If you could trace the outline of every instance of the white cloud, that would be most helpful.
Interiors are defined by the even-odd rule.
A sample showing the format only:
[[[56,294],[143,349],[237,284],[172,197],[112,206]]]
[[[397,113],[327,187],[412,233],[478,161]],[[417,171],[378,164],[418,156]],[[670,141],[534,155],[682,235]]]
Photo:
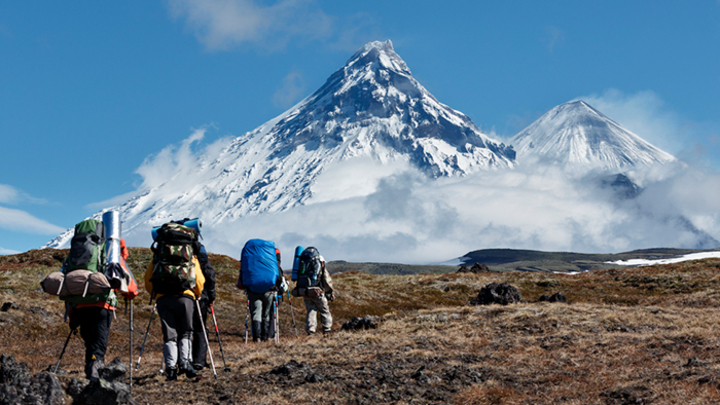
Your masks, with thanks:
[[[313,1],[297,0],[283,0],[268,6],[254,0],[169,0],[168,4],[171,15],[177,19],[184,19],[188,28],[193,31],[199,42],[211,51],[226,50],[245,44],[250,44],[271,49],[283,48],[292,39],[314,40],[329,37],[333,30],[333,19],[321,10]]]
[[[349,168],[331,167],[318,180],[319,192],[304,205],[283,212],[267,213],[215,224],[205,222],[203,236],[209,250],[237,257],[247,239],[261,238],[275,241],[284,254],[286,267],[295,245],[316,246],[328,260],[422,263],[441,262],[477,249],[490,248],[518,248],[550,251],[615,252],[654,247],[709,247],[720,238],[720,215],[716,208],[720,191],[720,175],[704,174],[680,167],[645,178],[645,191],[637,199],[625,200],[618,197],[613,189],[601,186],[601,179],[593,174],[579,179],[552,168],[523,168],[479,173],[463,178],[432,180],[406,166],[403,170],[389,170],[387,176],[380,176],[376,161],[360,159],[344,163]],[[359,191],[344,194],[341,190],[348,189],[343,183],[350,172],[354,172]],[[150,244],[146,232],[141,232],[138,239],[128,240],[143,246]],[[373,180],[367,184],[360,182],[358,173],[374,173]]]
[[[201,128],[195,130],[188,139],[183,140],[180,146],[170,145],[166,147],[156,155],[149,156],[135,172],[143,177],[143,182],[138,189],[140,191],[152,188],[160,185],[174,178],[192,174],[196,168],[197,158],[193,152],[192,148],[193,144],[199,142],[204,138],[207,128]],[[183,186],[186,184],[182,182],[176,182]]]
[[[12,255],[16,254],[21,253],[21,252],[13,250],[7,249],[0,247],[0,255]]]
[[[49,202],[45,199],[33,197],[30,195],[10,185],[0,184],[0,203],[9,204],[17,204],[22,202],[26,202],[40,205],[49,204]]]
[[[283,79],[282,86],[277,89],[273,97],[273,104],[277,107],[284,108],[286,109],[291,107],[305,95],[306,89],[306,84],[303,75],[297,71],[292,71]]]
[[[45,235],[56,235],[65,231],[65,229],[43,220],[39,219],[24,211],[16,209],[12,209],[0,206],[0,228],[8,230],[24,232],[25,233]]]
[[[556,46],[563,43],[565,39],[564,31],[559,28],[552,26],[548,26],[545,30],[545,40],[547,44],[548,48],[551,53],[554,52]]]
[[[0,184],[0,203],[6,203],[4,204],[12,203],[16,202],[19,198],[20,193],[13,187],[8,185]]]

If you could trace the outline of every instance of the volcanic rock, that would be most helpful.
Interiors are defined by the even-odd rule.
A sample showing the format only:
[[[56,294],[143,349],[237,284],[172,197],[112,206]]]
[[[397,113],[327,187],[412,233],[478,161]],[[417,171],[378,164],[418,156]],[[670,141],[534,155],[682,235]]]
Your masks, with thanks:
[[[61,384],[56,376],[48,372],[44,371],[32,376],[31,376],[25,363],[17,363],[12,356],[1,354],[0,359],[0,404],[21,404],[54,405],[65,404],[65,399]]]
[[[484,286],[480,291],[476,298],[471,299],[470,305],[484,305],[497,304],[506,305],[512,303],[516,303],[523,302],[522,298],[517,288],[507,283],[507,282],[500,284],[494,282]]]
[[[355,330],[376,329],[377,327],[376,321],[380,319],[373,316],[367,315],[362,318],[358,317],[354,317],[349,321],[345,322],[340,330],[346,330],[348,331]]]
[[[567,303],[567,299],[565,295],[561,292],[558,292],[552,295],[543,294],[538,300],[538,302],[549,302],[553,303],[556,302]]]
[[[476,263],[471,266],[473,267],[469,267],[466,265],[461,265],[457,272],[460,273],[475,273],[488,272],[490,271],[487,265],[480,263]]]

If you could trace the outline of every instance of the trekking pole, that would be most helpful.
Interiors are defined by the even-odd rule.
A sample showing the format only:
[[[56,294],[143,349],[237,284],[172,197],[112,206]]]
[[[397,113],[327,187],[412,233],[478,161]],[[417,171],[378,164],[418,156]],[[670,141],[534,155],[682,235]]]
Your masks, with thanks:
[[[296,337],[298,336],[298,333],[294,315],[294,311],[292,306],[291,295],[289,290],[287,290],[288,300],[290,306],[293,323],[294,328]]]
[[[133,302],[134,301],[130,300],[130,306],[129,329],[129,343],[130,341],[129,349],[130,379],[129,388],[130,386],[130,391],[132,394],[133,380],[133,370],[132,366],[133,350],[133,334],[134,330],[133,323]],[[126,301],[127,303],[127,298]]]
[[[224,353],[221,341],[220,336],[218,325],[212,304],[210,304],[210,308],[213,320],[215,327],[217,337],[224,365],[224,371],[231,371],[226,362],[225,359]]]
[[[63,347],[59,358],[54,369],[53,374],[56,374],[60,364],[62,358],[66,350],[66,348],[73,333],[76,332],[76,328],[73,328],[68,335],[65,342]]]
[[[215,379],[217,379],[217,373],[215,368],[214,361],[212,356],[212,352],[210,347],[207,333],[207,329],[205,327],[202,321],[201,309],[200,308],[199,301],[195,300],[198,312],[197,312],[200,319],[200,323],[203,324],[202,326],[203,334],[207,347],[208,354],[210,358],[214,376]]]
[[[147,337],[149,333],[150,328],[156,308],[156,304],[155,306],[154,304],[151,312],[149,321],[140,351],[138,359],[135,368],[136,371],[139,367],[139,366],[142,356],[146,342]]]
[[[129,331],[130,337],[129,359],[130,368],[129,366],[130,376],[130,391],[132,394],[133,382],[133,375],[132,360],[133,356],[134,334],[134,309],[133,300],[130,300],[130,327]]]
[[[248,322],[250,310],[250,303],[248,298],[247,303],[246,321],[245,324],[245,343],[247,346],[248,340]]]
[[[275,335],[274,339],[276,344],[279,343],[279,323],[278,314],[279,298],[278,294],[275,294],[274,309],[274,315],[275,331]]]

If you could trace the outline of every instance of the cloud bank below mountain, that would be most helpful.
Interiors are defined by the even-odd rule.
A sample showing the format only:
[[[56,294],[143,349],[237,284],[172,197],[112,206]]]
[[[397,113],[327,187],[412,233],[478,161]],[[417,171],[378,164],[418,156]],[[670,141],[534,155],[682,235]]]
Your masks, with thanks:
[[[623,199],[611,188],[602,186],[603,175],[593,173],[577,179],[557,169],[534,167],[486,171],[459,178],[431,179],[408,165],[383,165],[371,159],[352,159],[336,163],[319,177],[313,189],[313,196],[305,204],[283,212],[257,214],[205,228],[203,234],[208,250],[236,257],[245,241],[254,237],[274,240],[287,257],[296,245],[315,246],[330,260],[418,263],[441,262],[479,248],[519,248],[551,251],[616,252],[653,247],[712,248],[720,237],[720,215],[716,210],[720,189],[720,175],[701,171],[678,164],[634,175],[644,191],[635,199]],[[196,131],[177,148],[169,147],[144,162],[138,173],[143,177],[145,186],[176,180],[179,172],[191,177],[195,166],[208,149],[218,149],[225,140],[220,140],[204,147],[196,144],[201,136]],[[149,234],[129,240],[132,245],[146,246],[150,243]],[[351,173],[371,174],[359,178]]]

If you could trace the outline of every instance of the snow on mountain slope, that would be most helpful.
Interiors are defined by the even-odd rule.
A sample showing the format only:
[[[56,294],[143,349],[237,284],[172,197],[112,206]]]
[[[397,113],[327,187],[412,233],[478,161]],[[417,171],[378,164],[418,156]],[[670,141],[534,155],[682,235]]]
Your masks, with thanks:
[[[511,139],[510,143],[516,148],[519,161],[524,163],[534,161],[568,168],[572,170],[585,169],[601,169],[609,171],[618,171],[645,166],[668,163],[676,160],[673,156],[655,147],[638,136],[622,127],[583,101],[573,101],[555,107]]]
[[[404,162],[426,174],[430,178],[464,176],[480,170],[513,167],[515,159],[514,149],[486,136],[467,116],[440,103],[414,78],[404,61],[396,54],[390,41],[369,43],[355,53],[343,67],[330,76],[321,88],[291,109],[242,136],[217,142],[203,154],[190,163],[177,164],[169,170],[174,174],[158,184],[145,184],[132,199],[114,208],[121,213],[125,235],[149,234],[150,228],[172,219],[200,216],[206,225],[215,225],[260,213],[284,211],[306,203],[313,194],[313,185],[330,164],[365,156],[384,164]],[[71,229],[48,243],[46,247],[67,247],[72,236]],[[187,149],[201,134],[185,143]]]

